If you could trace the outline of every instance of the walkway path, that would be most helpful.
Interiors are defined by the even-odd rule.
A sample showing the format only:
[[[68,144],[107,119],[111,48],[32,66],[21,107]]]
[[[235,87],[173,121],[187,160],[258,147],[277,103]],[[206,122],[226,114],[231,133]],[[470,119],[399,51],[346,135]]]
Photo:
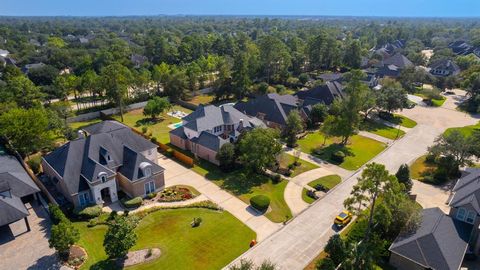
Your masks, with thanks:
[[[392,143],[394,140],[386,138],[382,136],[369,132],[363,131],[359,131],[359,133],[358,134],[365,137],[378,141],[384,143],[388,145]]]
[[[181,185],[188,185],[195,188],[209,200],[217,204],[233,215],[257,233],[257,240],[261,241],[282,227],[282,224],[274,223],[264,216],[255,211],[248,205],[233,195],[222,189],[204,177],[181,165],[174,161],[161,155],[158,161],[159,165],[165,168],[165,180],[166,186]]]
[[[308,171],[290,179],[285,189],[284,197],[287,204],[290,208],[294,217],[297,215],[310,206],[311,205],[303,201],[302,196],[303,189],[308,183],[321,177],[334,174],[330,171],[324,168],[319,168],[312,170]]]
[[[333,228],[332,221],[339,211],[343,209],[343,202],[349,195],[352,188],[356,183],[364,167],[330,191],[323,199],[317,201],[280,230],[255,246],[232,263],[236,263],[242,258],[251,260],[258,264],[265,260],[269,260],[277,265],[279,269],[287,269],[291,270],[302,269],[312,260],[313,260],[324,247],[330,236],[336,233]],[[403,137],[391,144],[387,149],[371,161],[384,164],[390,172],[395,172],[399,166],[405,163],[409,163],[426,152],[429,145],[433,143],[434,139],[447,128],[453,126],[463,126],[475,124],[478,120],[466,114],[446,108],[430,108],[417,106],[413,109],[405,110],[401,113],[415,121],[419,124]]]

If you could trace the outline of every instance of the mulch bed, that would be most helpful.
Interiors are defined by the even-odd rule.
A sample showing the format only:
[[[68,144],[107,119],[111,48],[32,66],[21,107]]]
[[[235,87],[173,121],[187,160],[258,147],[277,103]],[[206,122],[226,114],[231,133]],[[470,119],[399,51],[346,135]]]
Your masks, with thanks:
[[[117,266],[121,267],[125,267],[134,265],[150,261],[158,258],[161,254],[161,250],[157,248],[153,248],[151,249],[146,249],[128,252],[126,258],[122,259],[118,259],[116,262]],[[151,254],[149,254],[149,250],[151,251]]]
[[[69,257],[67,262],[66,263],[67,266],[72,268],[75,269],[79,269],[84,263],[87,259],[87,253],[85,249],[79,246],[75,245],[74,245],[70,247]]]

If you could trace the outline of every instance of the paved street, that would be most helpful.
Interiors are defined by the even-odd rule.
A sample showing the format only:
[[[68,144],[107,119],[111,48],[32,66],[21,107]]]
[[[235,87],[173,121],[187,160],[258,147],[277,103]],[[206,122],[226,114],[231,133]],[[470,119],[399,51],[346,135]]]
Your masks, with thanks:
[[[256,263],[260,263],[265,260],[269,260],[277,265],[281,269],[303,269],[309,262],[315,258],[324,247],[330,236],[335,233],[332,227],[333,218],[343,209],[343,201],[348,196],[353,185],[357,182],[357,177],[362,173],[361,169],[344,181],[322,199],[316,202],[280,230],[244,254],[233,263],[237,262],[241,258],[249,259]],[[425,153],[436,137],[449,127],[475,124],[478,120],[466,114],[454,110],[450,107],[442,108],[430,108],[417,106],[413,109],[407,110],[401,113],[419,122],[417,126],[411,130],[402,138],[392,143],[390,147],[371,161],[384,164],[391,172],[395,172],[401,164],[410,163],[419,156]],[[452,99],[461,97],[448,97]]]
[[[165,178],[166,186],[178,185],[180,184],[192,186],[200,192],[211,201],[217,204],[233,215],[257,233],[257,240],[261,241],[276,231],[280,229],[282,225],[271,221],[264,216],[251,209],[251,207],[233,195],[222,189],[207,179],[200,175],[170,159],[160,155],[158,163],[165,168]]]

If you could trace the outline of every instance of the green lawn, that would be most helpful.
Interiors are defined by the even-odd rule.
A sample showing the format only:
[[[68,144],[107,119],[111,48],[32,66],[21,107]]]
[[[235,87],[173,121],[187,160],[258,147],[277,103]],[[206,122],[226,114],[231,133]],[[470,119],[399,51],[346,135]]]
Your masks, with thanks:
[[[453,131],[453,130],[457,130],[461,132],[464,135],[468,136],[472,134],[474,130],[479,129],[480,129],[480,122],[475,125],[466,126],[462,127],[450,128],[446,130],[444,134],[447,134]]]
[[[292,174],[291,173],[291,177],[294,177],[302,173],[315,169],[319,168],[318,166],[310,162],[300,159],[297,161],[301,164],[300,165],[295,167]],[[280,159],[280,166],[284,168],[288,167],[288,165],[294,163],[295,157],[291,155],[286,153],[282,153]]]
[[[153,137],[156,137],[158,142],[166,144],[170,141],[169,136],[169,131],[173,130],[168,127],[171,124],[181,122],[181,119],[176,118],[170,116],[165,113],[160,116],[158,120],[152,121],[150,118],[143,115],[143,109],[137,109],[124,114],[124,124],[137,129],[137,130],[141,131],[143,126],[146,126],[148,129],[147,133],[151,133]],[[172,110],[179,110],[184,112],[188,114],[192,112],[192,111],[183,107],[175,105]],[[120,122],[120,117],[121,116],[117,115],[113,117]]]
[[[442,96],[442,98],[440,99],[431,99],[432,101],[432,106],[437,107],[441,107],[444,103],[446,101],[446,97]],[[429,98],[425,95],[421,93],[416,93],[413,95],[418,96],[424,99],[428,99]]]
[[[367,120],[367,121],[362,122],[360,129],[386,138],[394,140],[399,138],[406,134],[403,130],[402,130],[385,125],[381,123],[376,122]]]
[[[349,143],[345,146],[340,145],[337,138],[327,138],[325,147],[323,144],[325,136],[319,132],[308,134],[308,135],[298,141],[299,147],[302,152],[315,155],[322,159],[338,165],[343,168],[349,170],[355,170],[359,168],[386,148],[386,144],[360,135],[354,135],[349,139]],[[347,156],[343,162],[339,164],[331,160],[331,154],[340,150],[344,151]],[[318,151],[314,150],[318,149]]]
[[[201,161],[193,167],[192,170],[212,181],[220,187],[228,191],[239,198],[246,203],[249,204],[249,199],[256,195],[262,194],[268,196],[271,201],[271,211],[267,212],[265,216],[274,222],[279,223],[285,221],[287,215],[290,219],[292,216],[291,211],[284,199],[284,191],[288,181],[284,180],[279,183],[273,183],[269,177],[262,175],[256,174],[253,176],[249,176],[240,170],[238,170],[228,173],[222,172],[217,166],[206,161]]]
[[[322,177],[315,180],[307,184],[311,187],[315,188],[316,185],[321,184],[327,188],[330,189],[334,188],[337,185],[342,181],[341,177],[337,175],[329,175]],[[302,192],[302,199],[306,202],[310,204],[314,202],[315,200],[308,196],[307,195],[307,189],[304,188]]]
[[[101,119],[95,118],[97,119],[87,120],[89,121],[73,122],[68,124],[74,131],[75,129],[75,131],[88,126],[96,123],[101,122]]]
[[[138,240],[132,250],[151,248],[160,248],[161,256],[154,261],[127,268],[131,269],[220,269],[247,250],[251,240],[257,238],[255,233],[229,213],[225,211],[216,211],[205,209],[186,209],[162,210],[150,214],[143,218],[137,228]],[[81,238],[78,244],[87,250],[88,258],[85,264],[81,269],[117,269],[108,261],[102,245],[107,226],[103,225],[88,228],[86,222],[75,222],[75,226],[80,230]],[[189,223],[196,217],[201,217],[203,221],[199,227],[193,229]]]
[[[421,181],[423,180],[425,173],[431,172],[432,171],[436,169],[436,167],[434,164],[430,164],[426,162],[426,159],[427,155],[423,155],[415,160],[410,166],[410,174],[412,179],[415,179]]]
[[[209,104],[214,100],[215,96],[213,95],[199,95],[192,98],[193,99],[186,101],[192,104],[198,105],[203,104]]]
[[[417,124],[418,123],[409,118],[402,115],[396,114],[394,114],[394,118],[390,120],[389,121],[395,124],[399,124],[404,127],[408,128],[412,128],[416,126]]]

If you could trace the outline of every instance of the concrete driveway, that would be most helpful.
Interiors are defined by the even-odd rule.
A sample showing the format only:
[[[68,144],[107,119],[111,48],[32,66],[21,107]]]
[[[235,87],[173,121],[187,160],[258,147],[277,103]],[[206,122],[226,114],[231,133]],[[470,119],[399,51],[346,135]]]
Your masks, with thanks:
[[[357,183],[357,179],[362,173],[363,167],[352,176],[345,180],[323,198],[313,204],[280,230],[235,260],[232,264],[236,263],[241,259],[248,259],[258,264],[265,260],[269,260],[277,265],[279,269],[286,269],[291,270],[302,269],[322,251],[330,236],[336,233],[331,223],[337,213],[343,208],[343,200],[348,197],[353,186]],[[436,137],[449,127],[471,125],[477,122],[476,118],[449,108],[430,108],[418,106],[409,110],[405,110],[400,113],[417,121],[418,125],[410,130],[404,137],[392,143],[387,149],[371,161],[384,164],[390,172],[395,173],[399,166],[405,163],[409,163],[426,152],[428,147],[433,144]],[[418,198],[423,200],[421,193]]]
[[[26,205],[29,212],[28,220],[32,230],[28,233],[23,219],[8,226],[0,228],[0,269],[8,270],[13,269],[43,270],[64,269],[58,263],[57,257],[54,250],[49,248],[48,239],[50,223],[46,210],[35,202]]]
[[[211,201],[217,204],[237,218],[257,233],[257,241],[261,241],[282,227],[282,224],[272,222],[267,218],[254,210],[248,205],[233,195],[222,189],[204,177],[198,174],[174,161],[160,154],[160,157],[158,161],[159,165],[165,168],[165,182],[166,186],[181,185],[188,185],[193,187],[203,194],[207,198]]]

